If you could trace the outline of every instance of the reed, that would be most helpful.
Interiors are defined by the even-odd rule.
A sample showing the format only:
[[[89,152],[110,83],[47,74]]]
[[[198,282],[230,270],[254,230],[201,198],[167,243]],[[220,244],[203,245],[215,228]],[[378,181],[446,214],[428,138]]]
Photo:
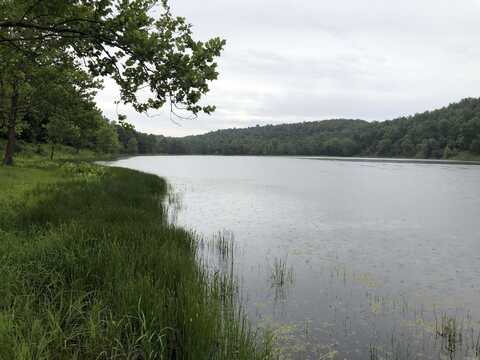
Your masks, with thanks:
[[[26,166],[0,170],[0,283],[0,359],[264,359],[271,358],[268,340],[263,345],[246,319],[238,300],[232,273],[208,272],[198,257],[198,242],[195,236],[169,223],[166,218],[167,212],[162,204],[167,192],[166,182],[158,177],[123,169],[98,167],[90,164],[67,164],[50,163],[45,166]],[[219,247],[229,251],[226,243]]]

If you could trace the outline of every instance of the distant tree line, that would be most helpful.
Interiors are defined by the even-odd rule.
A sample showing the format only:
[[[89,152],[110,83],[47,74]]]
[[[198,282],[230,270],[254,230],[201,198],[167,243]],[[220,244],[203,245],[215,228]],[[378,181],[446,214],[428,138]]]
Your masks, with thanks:
[[[134,127],[126,122],[126,117],[120,115],[119,123],[114,123],[120,144],[119,151],[121,153],[133,155],[140,154],[163,154],[167,153],[166,137],[144,133],[136,131]]]
[[[57,118],[52,114],[50,119],[44,113],[32,111],[23,113],[27,126],[20,128],[18,139],[33,143],[50,143],[53,151],[56,144],[68,145],[78,149],[85,148],[104,153],[116,153],[134,155],[141,154],[198,154],[237,155],[272,155],[365,156],[446,159],[465,154],[480,155],[480,99],[469,98],[440,109],[384,122],[368,122],[361,120],[349,120],[341,119],[278,125],[259,126],[243,129],[232,129],[220,130],[203,135],[176,138],[139,132],[121,115],[117,122],[106,119],[88,96],[81,96],[72,89],[71,102],[66,102],[67,97],[65,92],[58,107],[64,117]]]
[[[329,156],[367,156],[421,158],[451,158],[463,153],[480,154],[480,99],[469,98],[443,108],[389,121],[377,122],[368,122],[360,120],[331,120],[291,124],[259,126],[245,129],[234,129],[220,130],[203,135],[180,138],[162,138],[160,142],[162,151],[172,154],[211,154],[234,155],[306,155]]]

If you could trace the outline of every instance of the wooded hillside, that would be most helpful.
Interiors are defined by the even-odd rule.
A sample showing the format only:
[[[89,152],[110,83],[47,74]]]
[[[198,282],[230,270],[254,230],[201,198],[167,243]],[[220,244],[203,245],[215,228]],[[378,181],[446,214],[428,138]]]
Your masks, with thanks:
[[[380,122],[368,122],[360,120],[349,120],[341,119],[291,124],[260,126],[244,129],[233,129],[221,130],[198,136],[191,136],[179,139],[169,138],[159,138],[164,151],[175,154],[213,154],[236,155],[313,155],[336,156],[373,156],[386,157],[449,158],[464,154],[480,154],[480,99],[469,98],[443,108],[393,120]]]

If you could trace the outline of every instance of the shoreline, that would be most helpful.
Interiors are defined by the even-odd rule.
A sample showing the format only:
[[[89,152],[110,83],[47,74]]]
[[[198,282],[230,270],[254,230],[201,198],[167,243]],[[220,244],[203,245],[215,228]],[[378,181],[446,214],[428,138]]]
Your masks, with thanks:
[[[128,169],[95,165],[90,162],[59,162],[47,161],[45,167],[40,164],[3,168],[0,174],[0,205],[0,253],[7,254],[2,264],[1,280],[5,295],[0,317],[8,320],[0,332],[4,345],[0,349],[0,358],[16,358],[27,353],[32,357],[95,358],[101,355],[110,358],[135,358],[141,354],[146,357],[202,359],[214,357],[220,359],[237,358],[241,360],[270,358],[270,348],[265,348],[265,339],[254,331],[244,317],[230,274],[210,274],[197,257],[198,239],[191,233],[168,222],[166,209],[158,203],[168,195],[167,183],[162,177]]]
[[[419,164],[432,164],[455,165],[480,165],[480,161],[456,160],[429,159],[415,159],[393,158],[374,158],[352,157],[317,157],[313,156],[311,157],[299,157],[299,159],[308,160],[329,161],[352,162],[384,163]]]
[[[451,160],[439,159],[420,159],[398,158],[349,157],[310,156],[288,155],[234,155],[212,154],[136,154],[134,155],[121,155],[112,159],[95,161],[96,164],[104,165],[110,162],[118,161],[138,157],[221,157],[258,157],[262,158],[266,157],[295,159],[306,160],[329,161],[350,162],[383,163],[410,164],[424,164],[457,165],[469,165],[478,166],[480,165],[480,161],[455,159]]]

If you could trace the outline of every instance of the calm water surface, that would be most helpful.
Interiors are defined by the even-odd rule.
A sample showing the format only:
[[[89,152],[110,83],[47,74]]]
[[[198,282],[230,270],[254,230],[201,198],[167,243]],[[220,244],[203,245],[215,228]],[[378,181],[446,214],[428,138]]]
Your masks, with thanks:
[[[304,359],[381,359],[386,358],[397,359],[476,359],[480,350],[480,166],[428,164],[349,162],[273,157],[158,156],[123,159],[113,164],[159,175],[167,179],[183,204],[176,220],[182,225],[208,237],[221,232],[226,236],[233,236],[236,245],[235,266],[241,282],[249,316],[256,326],[274,328],[283,358]]]

